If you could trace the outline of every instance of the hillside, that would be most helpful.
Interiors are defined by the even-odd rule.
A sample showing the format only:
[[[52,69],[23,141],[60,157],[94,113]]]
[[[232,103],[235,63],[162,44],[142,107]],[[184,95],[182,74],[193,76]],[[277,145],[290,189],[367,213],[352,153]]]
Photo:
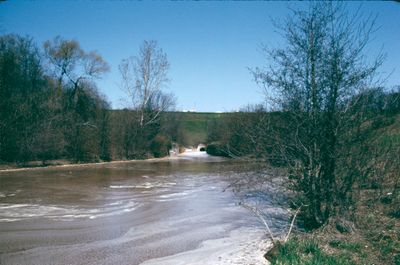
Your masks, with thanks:
[[[153,124],[152,126],[160,126],[160,134],[167,139],[177,143],[183,147],[194,147],[201,143],[207,143],[210,133],[215,127],[221,127],[222,117],[226,117],[230,113],[216,113],[194,112],[167,112],[162,114],[161,119],[157,125]],[[131,130],[134,128],[125,128],[128,127],[135,127],[134,125],[128,126],[135,119],[133,113],[129,110],[126,109],[122,110],[110,110],[110,120],[112,140],[112,146],[123,146],[124,137],[123,131]],[[122,156],[123,151],[119,150],[112,150],[113,158]]]
[[[218,126],[218,120],[222,117],[228,115],[227,113],[213,113],[191,112],[172,112],[167,115],[174,115],[178,123],[177,142],[185,146],[196,146],[200,143],[206,143],[210,129],[214,126]]]

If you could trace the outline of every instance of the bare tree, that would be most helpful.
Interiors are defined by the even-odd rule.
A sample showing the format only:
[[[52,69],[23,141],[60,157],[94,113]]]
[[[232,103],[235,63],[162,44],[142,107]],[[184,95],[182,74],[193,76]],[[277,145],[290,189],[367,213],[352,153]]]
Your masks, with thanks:
[[[272,62],[267,69],[257,68],[253,71],[256,81],[264,87],[267,97],[273,95],[277,108],[286,113],[286,125],[281,128],[276,143],[280,150],[281,157],[290,168],[290,176],[296,189],[300,191],[305,201],[305,209],[311,225],[321,225],[336,213],[334,205],[340,201],[338,190],[338,183],[343,181],[336,172],[341,138],[346,126],[347,112],[353,102],[351,99],[362,91],[369,88],[378,68],[382,64],[384,56],[380,55],[370,63],[365,59],[364,51],[370,40],[370,36],[376,30],[374,18],[360,20],[360,15],[348,16],[341,4],[325,3],[312,3],[307,11],[293,11],[293,16],[289,17],[284,23],[278,26],[286,40],[287,47],[281,48],[264,50]]]
[[[164,92],[163,89],[169,81],[167,74],[170,66],[166,54],[162,49],[157,47],[157,41],[144,41],[140,48],[138,56],[134,57],[130,57],[122,61],[119,67],[122,79],[122,87],[129,99],[130,107],[134,110],[138,112],[138,121],[140,126],[144,127],[156,121],[159,117],[161,113],[173,107],[175,103],[175,99],[173,95]]]
[[[59,88],[61,88],[63,84],[70,82],[73,86],[75,90],[79,89],[81,82],[100,78],[102,74],[109,71],[109,66],[96,51],[86,52],[82,49],[77,41],[73,40],[64,40],[59,36],[50,41],[45,41],[44,46],[45,54],[51,65],[53,70],[53,73],[56,77],[59,83]]]
[[[157,139],[164,139],[165,134],[162,130],[162,114],[166,111],[173,109],[175,105],[175,98],[173,94],[164,91],[169,81],[168,76],[169,64],[166,53],[162,49],[157,47],[157,41],[144,41],[141,46],[138,55],[123,60],[119,66],[119,70],[122,78],[121,87],[126,94],[129,111],[125,113],[132,117],[126,117],[126,122],[124,126],[123,147],[126,158],[146,158],[151,151],[154,156],[158,156],[159,152],[152,152],[153,146],[158,146]]]

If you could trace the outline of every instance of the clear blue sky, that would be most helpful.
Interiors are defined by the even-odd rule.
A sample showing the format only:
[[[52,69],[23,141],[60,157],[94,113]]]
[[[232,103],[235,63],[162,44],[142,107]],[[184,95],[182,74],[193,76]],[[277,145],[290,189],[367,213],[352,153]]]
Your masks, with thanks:
[[[98,82],[99,90],[106,95],[114,109],[123,107],[120,99],[125,96],[118,86],[120,80],[118,66],[122,59],[137,54],[139,47],[143,40],[156,40],[166,53],[171,64],[169,90],[178,97],[178,110],[217,111],[233,111],[249,103],[260,103],[263,99],[262,90],[253,82],[248,67],[264,66],[266,62],[259,50],[260,44],[264,43],[273,47],[283,42],[271,24],[270,17],[278,19],[285,17],[289,13],[288,8],[305,7],[305,2],[276,2],[272,1],[260,2],[249,1],[241,2],[196,2],[186,1],[170,2],[166,1],[154,2],[118,1],[48,1],[8,1],[0,3],[0,34],[13,33],[32,36],[40,46],[45,41],[59,35],[67,39],[77,39],[85,50],[97,50],[111,66],[111,72]],[[379,14],[378,23],[381,27],[370,50],[372,54],[383,45],[388,58],[382,70],[385,74],[394,71],[387,81],[387,86],[400,85],[400,4],[393,2],[353,2],[348,4],[348,8],[352,9],[361,5],[364,12]]]

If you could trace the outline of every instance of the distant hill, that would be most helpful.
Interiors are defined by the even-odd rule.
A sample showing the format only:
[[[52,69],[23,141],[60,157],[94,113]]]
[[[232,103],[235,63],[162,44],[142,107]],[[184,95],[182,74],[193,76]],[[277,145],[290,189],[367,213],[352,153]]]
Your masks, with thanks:
[[[209,130],[212,126],[219,126],[218,122],[220,118],[230,114],[231,113],[223,113],[189,112],[167,112],[163,114],[166,121],[165,123],[170,123],[167,130],[171,135],[173,141],[178,142],[179,145],[187,147],[193,146],[194,147],[201,143],[207,143],[207,139]],[[112,127],[116,127],[114,122],[118,123],[122,119],[123,121],[123,110],[111,110]]]
[[[213,113],[191,112],[172,112],[167,115],[176,115],[178,122],[178,141],[185,146],[196,146],[200,143],[206,143],[209,130],[210,126],[215,126],[220,118],[223,116],[228,115],[228,113]]]

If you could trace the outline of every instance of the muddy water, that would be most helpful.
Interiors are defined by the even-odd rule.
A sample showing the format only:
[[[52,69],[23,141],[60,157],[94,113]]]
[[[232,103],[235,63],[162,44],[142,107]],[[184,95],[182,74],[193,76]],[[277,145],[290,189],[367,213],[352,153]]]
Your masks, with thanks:
[[[258,220],[237,204],[237,198],[229,191],[222,192],[228,184],[232,162],[200,155],[183,157],[166,161],[113,163],[89,166],[40,169],[11,172],[0,172],[0,264],[189,264],[259,264],[262,252],[260,244],[264,238],[261,227]]]

